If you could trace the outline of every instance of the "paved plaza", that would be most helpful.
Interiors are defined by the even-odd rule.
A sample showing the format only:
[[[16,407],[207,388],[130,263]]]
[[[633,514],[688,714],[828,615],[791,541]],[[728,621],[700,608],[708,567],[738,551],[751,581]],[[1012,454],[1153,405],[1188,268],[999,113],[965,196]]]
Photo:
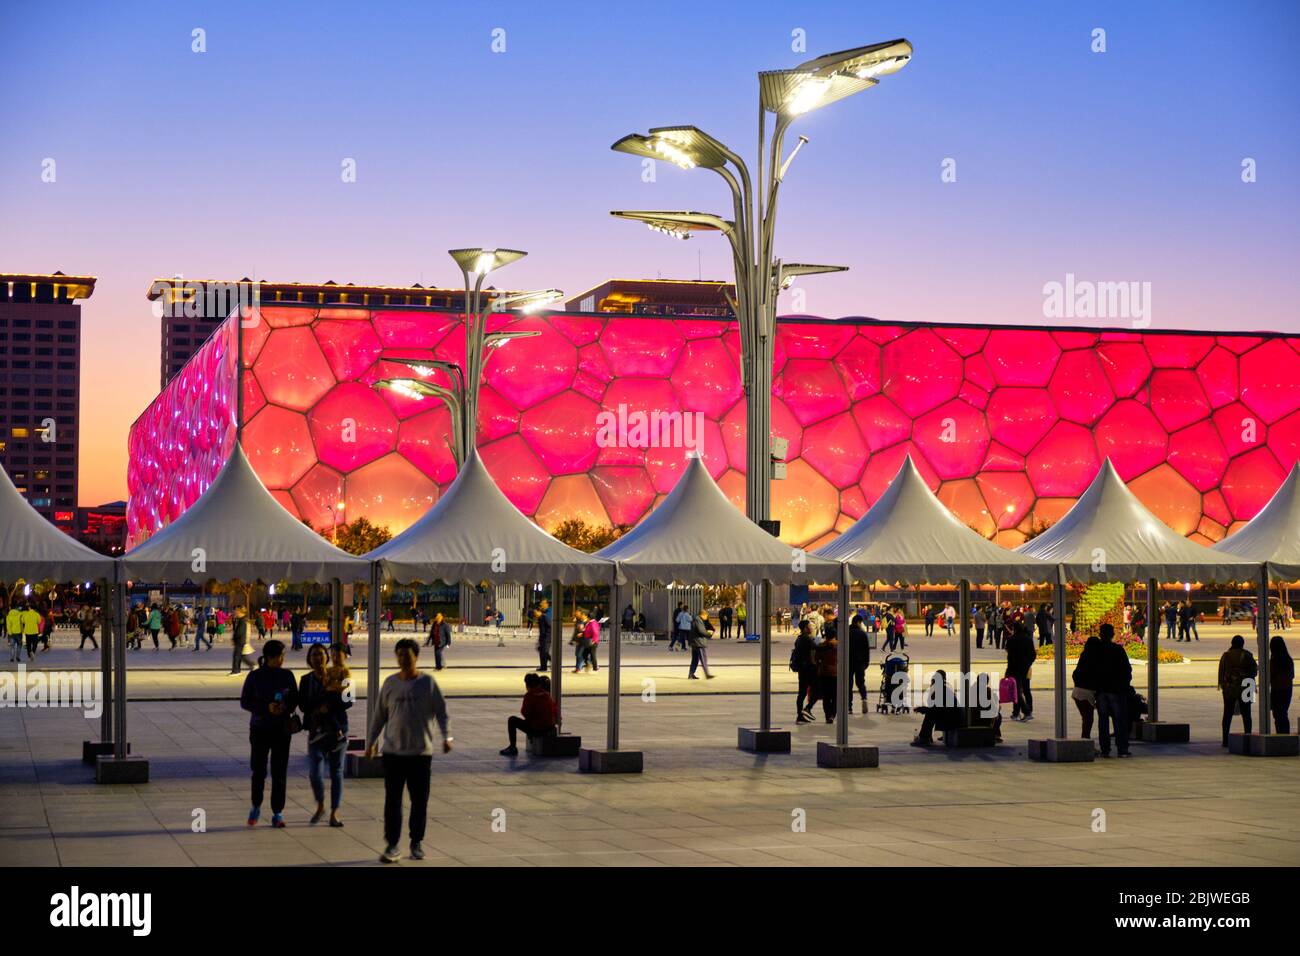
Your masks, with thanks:
[[[1026,759],[1025,739],[1050,733],[1050,697],[1039,696],[1037,720],[1004,723],[1005,743],[992,751],[918,750],[907,745],[920,721],[918,715],[855,715],[850,721],[854,741],[880,745],[878,770],[828,770],[815,767],[815,744],[834,730],[822,723],[794,727],[793,753],[758,757],[735,749],[736,727],[755,722],[757,697],[737,694],[631,696],[623,699],[623,746],[645,751],[645,772],[638,776],[591,777],[577,772],[576,761],[497,756],[515,699],[461,698],[449,702],[457,750],[434,760],[427,861],[403,866],[670,865],[1272,865],[1300,863],[1300,780],[1295,761],[1231,757],[1218,745],[1218,695],[1208,689],[1172,688],[1161,698],[1165,719],[1190,721],[1193,743],[1183,746],[1134,744],[1134,759],[1079,765],[1035,764]],[[301,735],[294,740],[286,830],[247,829],[247,717],[232,700],[145,701],[131,706],[131,741],[151,762],[150,784],[103,788],[78,758],[83,737],[93,736],[98,724],[68,710],[0,709],[0,862],[13,865],[373,865],[381,848],[382,780],[347,780],[341,831],[306,824],[311,807]],[[598,746],[603,742],[604,701],[584,695],[565,704],[566,728]],[[779,694],[773,704],[778,720],[794,710],[791,695]],[[191,829],[198,811],[205,815],[206,832]],[[1093,828],[1104,812],[1104,833]]]

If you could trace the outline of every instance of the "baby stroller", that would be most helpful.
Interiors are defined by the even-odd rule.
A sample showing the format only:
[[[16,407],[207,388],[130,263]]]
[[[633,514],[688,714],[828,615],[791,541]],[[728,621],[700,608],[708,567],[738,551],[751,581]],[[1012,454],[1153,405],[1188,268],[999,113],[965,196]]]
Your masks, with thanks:
[[[898,714],[911,712],[910,703],[910,679],[908,674],[910,663],[909,655],[903,653],[889,653],[882,663],[882,678],[876,709],[878,713]]]

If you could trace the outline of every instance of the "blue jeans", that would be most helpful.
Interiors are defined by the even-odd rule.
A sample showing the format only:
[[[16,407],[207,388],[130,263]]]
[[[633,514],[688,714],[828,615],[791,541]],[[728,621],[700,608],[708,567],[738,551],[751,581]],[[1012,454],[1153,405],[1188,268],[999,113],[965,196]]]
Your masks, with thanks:
[[[347,744],[347,738],[344,734],[332,747],[328,738],[315,743],[309,743],[307,752],[308,758],[309,779],[313,795],[318,803],[324,803],[324,789],[322,773],[322,763],[328,763],[330,778],[330,810],[337,810],[341,804],[343,785],[342,763]]]
[[[1122,694],[1098,692],[1097,699],[1099,748],[1103,755],[1109,754],[1112,721],[1118,754],[1125,754],[1129,752],[1129,741],[1130,723],[1127,704],[1127,696]]]

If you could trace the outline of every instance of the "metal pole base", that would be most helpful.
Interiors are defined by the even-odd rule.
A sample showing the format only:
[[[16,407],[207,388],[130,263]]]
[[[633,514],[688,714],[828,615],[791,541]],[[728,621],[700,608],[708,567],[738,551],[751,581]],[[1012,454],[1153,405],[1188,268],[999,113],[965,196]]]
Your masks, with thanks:
[[[1236,755],[1269,757],[1274,756],[1286,756],[1293,757],[1300,756],[1300,737],[1295,734],[1231,733],[1229,737],[1229,753]]]
[[[149,782],[149,762],[145,757],[131,756],[120,758],[112,756],[99,756],[96,763],[96,782],[100,784],[144,784]]]
[[[346,777],[359,779],[370,778],[380,778],[384,777],[382,756],[367,757],[363,752],[345,752],[344,770]]]
[[[842,745],[819,741],[817,745],[817,765],[824,768],[843,769],[854,769],[877,768],[879,764],[879,748],[874,746]]]
[[[791,753],[791,732],[776,728],[764,729],[740,727],[738,731],[738,749],[754,753]]]
[[[98,741],[84,740],[83,745],[83,751],[82,762],[87,765],[95,766],[99,756],[112,756],[115,751],[115,744],[111,741]],[[126,744],[126,753],[130,753],[130,743]]]
[[[1094,741],[1089,738],[1048,738],[1028,740],[1028,759],[1038,762],[1095,762],[1096,748]]]
[[[616,773],[643,773],[643,753],[638,751],[582,748],[579,752],[579,771],[585,773],[611,774]]]
[[[1140,726],[1140,739],[1147,743],[1190,743],[1190,724],[1159,721],[1143,721]]]

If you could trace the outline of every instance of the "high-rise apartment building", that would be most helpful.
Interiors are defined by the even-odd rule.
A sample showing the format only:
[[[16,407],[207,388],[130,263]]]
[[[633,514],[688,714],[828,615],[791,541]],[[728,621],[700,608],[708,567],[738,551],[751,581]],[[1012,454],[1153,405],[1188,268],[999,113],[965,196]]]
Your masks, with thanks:
[[[0,274],[0,462],[24,497],[42,514],[70,533],[74,530],[78,493],[78,479],[81,301],[91,297],[97,279],[89,276],[70,276],[57,272],[50,275]]]

